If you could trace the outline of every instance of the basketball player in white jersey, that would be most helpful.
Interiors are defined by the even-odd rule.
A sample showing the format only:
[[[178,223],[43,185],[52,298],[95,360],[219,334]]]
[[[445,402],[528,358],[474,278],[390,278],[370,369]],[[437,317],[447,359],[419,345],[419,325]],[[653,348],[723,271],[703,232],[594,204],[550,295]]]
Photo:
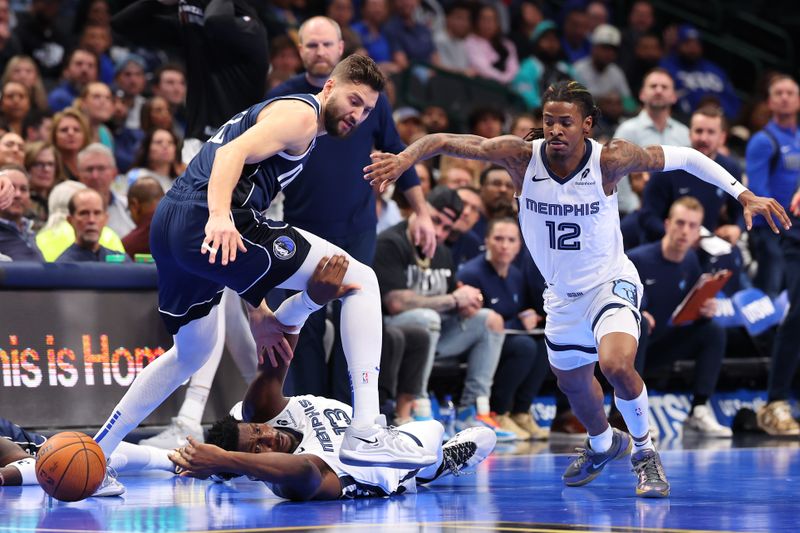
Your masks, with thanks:
[[[399,154],[373,154],[373,163],[365,168],[365,179],[383,188],[414,162],[440,154],[490,161],[507,169],[513,178],[519,202],[520,223],[526,244],[546,281],[545,307],[548,317],[545,333],[550,364],[577,417],[589,431],[588,443],[563,474],[563,481],[570,486],[583,485],[596,478],[609,460],[621,458],[633,450],[632,463],[638,478],[636,494],[645,497],[667,497],[671,489],[649,435],[647,389],[633,365],[638,341],[642,287],[637,272],[623,252],[615,187],[622,177],[633,172],[683,169],[731,194],[741,202],[748,230],[756,213],[764,216],[775,233],[779,232],[773,216],[787,229],[791,224],[782,207],[774,199],[757,197],[717,164],[691,148],[664,146],[640,147],[616,138],[604,146],[588,138],[598,112],[591,94],[578,82],[566,81],[550,86],[543,95],[543,129],[524,140],[510,135],[489,139],[471,135],[432,134],[421,138]],[[610,428],[603,407],[603,393],[593,371],[597,363],[615,391],[615,401],[632,436]]]
[[[443,425],[434,420],[409,423],[392,430],[410,446],[424,448],[425,454],[435,456],[437,461],[422,469],[403,469],[374,466],[354,466],[345,464],[339,456],[345,432],[351,423],[353,411],[350,406],[336,400],[310,395],[285,397],[282,391],[289,363],[279,357],[277,368],[267,363],[245,393],[244,401],[236,405],[229,416],[217,422],[211,429],[205,445],[188,436],[189,444],[175,451],[170,458],[184,476],[226,478],[242,475],[265,482],[278,497],[302,501],[376,496],[380,497],[415,491],[417,483],[427,483],[443,476],[472,470],[490,454],[496,443],[495,432],[488,428],[470,428],[459,433],[442,446]],[[336,256],[326,265],[320,265],[309,283],[309,291],[320,301],[329,301],[350,290],[352,286],[341,287],[348,260],[343,256]],[[297,341],[297,335],[286,335],[293,351]]]

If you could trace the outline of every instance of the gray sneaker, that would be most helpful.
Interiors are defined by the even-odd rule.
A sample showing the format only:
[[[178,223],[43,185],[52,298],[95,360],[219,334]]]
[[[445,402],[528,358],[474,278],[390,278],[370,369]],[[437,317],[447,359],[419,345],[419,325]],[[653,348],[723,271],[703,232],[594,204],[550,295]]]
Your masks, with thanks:
[[[665,475],[658,453],[652,449],[646,449],[632,455],[631,459],[633,470],[638,478],[636,489],[637,496],[648,498],[661,498],[669,496],[670,492],[670,486]]]
[[[381,414],[376,420],[375,425],[365,428],[357,428],[350,426],[346,429],[339,453],[340,460],[347,465],[358,466],[381,466],[400,469],[410,469],[423,468],[436,462],[437,456],[416,444],[409,438],[402,437],[399,431],[393,427],[386,427],[385,417]]]
[[[568,467],[562,477],[567,486],[581,486],[589,483],[599,475],[608,462],[624,457],[630,454],[632,447],[632,439],[630,435],[617,429],[613,429],[612,445],[608,451],[600,453],[591,450],[588,438],[585,442],[585,448],[576,448],[579,454]]]
[[[98,489],[91,495],[95,497],[105,497],[120,496],[126,492],[125,486],[116,479],[117,475],[113,468],[107,465],[106,474]]]

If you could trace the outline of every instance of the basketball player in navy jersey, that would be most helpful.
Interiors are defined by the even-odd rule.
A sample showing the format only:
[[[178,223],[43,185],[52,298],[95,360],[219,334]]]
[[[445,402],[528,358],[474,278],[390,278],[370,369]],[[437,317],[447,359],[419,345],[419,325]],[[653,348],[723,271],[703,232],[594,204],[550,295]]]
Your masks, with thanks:
[[[488,161],[505,167],[512,175],[520,205],[519,217],[524,239],[547,284],[544,296],[548,319],[545,330],[549,360],[561,390],[568,396],[572,409],[589,432],[588,442],[564,472],[563,479],[568,486],[584,485],[598,476],[608,461],[626,456],[633,449],[632,464],[638,478],[636,494],[645,497],[667,497],[671,489],[649,435],[647,388],[633,366],[638,341],[642,287],[637,272],[624,253],[619,225],[616,185],[623,176],[636,172],[682,169],[736,197],[742,205],[748,230],[755,214],[763,215],[774,232],[779,233],[773,216],[787,229],[791,222],[776,200],[756,196],[718,165],[692,148],[655,145],[643,148],[617,138],[603,146],[588,137],[598,113],[592,96],[584,86],[571,80],[551,85],[543,95],[543,131],[534,132],[525,140],[510,135],[489,139],[471,135],[433,134],[420,139],[399,154],[373,154],[373,163],[365,168],[365,179],[383,188],[403,171],[419,160],[441,154]],[[610,428],[604,411],[602,390],[593,373],[597,363],[615,391],[615,401],[632,435]]]
[[[318,135],[346,136],[356,128],[373,109],[385,80],[372,59],[355,55],[339,63],[319,94],[290,95],[261,102],[234,116],[208,140],[159,205],[151,225],[151,248],[159,273],[159,310],[169,332],[174,335],[174,345],[140,374],[95,437],[108,458],[120,441],[207,360],[218,336],[216,315],[223,288],[230,287],[249,303],[251,328],[258,348],[277,366],[277,356],[288,362],[293,354],[283,334],[298,331],[308,313],[322,307],[304,290],[321,257],[347,254],[313,234],[262,217],[274,196],[300,173]],[[382,426],[377,390],[381,344],[381,321],[379,287],[373,270],[351,258],[344,283],[361,289],[342,297],[342,339],[350,373],[354,410],[352,424],[348,427],[339,456],[346,463],[417,469],[431,464],[437,459],[419,447],[412,446]],[[274,287],[303,291],[284,301],[273,315],[263,298]]]

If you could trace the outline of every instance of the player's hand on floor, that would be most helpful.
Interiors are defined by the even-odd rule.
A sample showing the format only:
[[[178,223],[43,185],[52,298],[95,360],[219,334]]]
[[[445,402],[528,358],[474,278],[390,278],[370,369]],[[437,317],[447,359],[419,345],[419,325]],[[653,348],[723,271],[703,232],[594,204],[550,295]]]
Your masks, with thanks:
[[[320,259],[312,276],[308,283],[307,292],[308,296],[316,303],[321,306],[324,306],[331,301],[338,299],[349,294],[354,291],[361,289],[360,285],[354,284],[341,284],[349,266],[349,260],[347,256],[341,255],[335,255],[330,258],[326,256]]]
[[[218,253],[223,266],[236,259],[237,251],[246,252],[247,250],[244,245],[242,238],[230,217],[227,215],[210,215],[205,228],[205,236],[200,251],[202,255],[209,254],[209,263],[214,264],[216,259]]]
[[[198,443],[193,437],[189,436],[187,438],[189,444],[174,451],[169,454],[169,459],[183,470],[180,475],[186,477],[192,477],[202,479],[206,479],[211,475],[219,472],[224,471],[226,452],[217,446]]]

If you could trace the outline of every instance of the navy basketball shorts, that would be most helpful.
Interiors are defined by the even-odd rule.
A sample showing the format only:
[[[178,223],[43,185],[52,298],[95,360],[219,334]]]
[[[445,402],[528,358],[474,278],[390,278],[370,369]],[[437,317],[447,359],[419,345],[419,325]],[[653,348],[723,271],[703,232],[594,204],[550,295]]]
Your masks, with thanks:
[[[287,279],[299,269],[309,252],[310,245],[300,232],[283,222],[272,221],[253,209],[232,209],[232,217],[248,252],[237,252],[236,260],[223,267],[218,253],[215,264],[208,263],[209,256],[201,254],[201,246],[205,236],[205,226],[209,217],[206,192],[179,192],[172,188],[159,204],[151,224],[150,240],[151,250],[158,270],[159,300],[159,311],[170,334],[175,334],[181,326],[206,315],[220,301],[224,287],[230,287],[253,306],[259,306],[267,292]]]

